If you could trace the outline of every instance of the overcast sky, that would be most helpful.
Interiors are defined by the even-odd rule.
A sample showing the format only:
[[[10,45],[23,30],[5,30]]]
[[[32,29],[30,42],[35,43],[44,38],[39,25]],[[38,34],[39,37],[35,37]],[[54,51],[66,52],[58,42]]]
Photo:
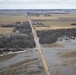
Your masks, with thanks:
[[[76,9],[76,0],[0,0],[0,9]]]

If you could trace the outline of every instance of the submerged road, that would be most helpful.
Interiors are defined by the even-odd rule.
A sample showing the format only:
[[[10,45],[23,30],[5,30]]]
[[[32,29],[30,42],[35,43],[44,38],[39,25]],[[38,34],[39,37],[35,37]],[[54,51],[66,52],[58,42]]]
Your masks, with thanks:
[[[29,17],[27,14],[28,13],[25,13],[28,20],[32,29],[32,33],[34,37],[34,40],[36,44],[36,48],[38,49],[42,62],[46,75],[51,75],[49,68],[46,61],[43,53],[40,47],[39,38],[38,39],[37,34],[35,30]]]

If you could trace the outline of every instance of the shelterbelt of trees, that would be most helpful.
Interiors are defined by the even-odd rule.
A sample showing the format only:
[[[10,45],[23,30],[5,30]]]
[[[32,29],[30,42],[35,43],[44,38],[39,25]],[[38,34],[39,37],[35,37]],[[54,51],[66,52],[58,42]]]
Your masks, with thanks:
[[[39,42],[42,44],[48,44],[55,43],[57,41],[59,37],[64,36],[69,37],[65,39],[67,40],[70,39],[75,39],[76,35],[76,28],[71,28],[73,29],[63,29],[53,30],[49,30],[37,31],[37,34],[39,38]]]
[[[30,26],[29,22],[25,22],[21,24],[16,24],[16,25],[13,30],[13,32],[18,33],[17,35],[9,35],[9,38],[8,36],[4,36],[2,37],[1,35],[0,40],[0,48],[31,48],[35,47],[35,44],[32,33],[32,30]]]

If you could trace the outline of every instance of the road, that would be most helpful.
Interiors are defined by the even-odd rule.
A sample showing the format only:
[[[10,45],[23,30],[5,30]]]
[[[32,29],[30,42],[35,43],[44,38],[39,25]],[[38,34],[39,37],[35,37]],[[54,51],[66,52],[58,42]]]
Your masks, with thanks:
[[[32,33],[34,37],[34,40],[36,44],[36,48],[38,49],[41,59],[43,65],[46,75],[51,75],[51,73],[49,69],[48,65],[46,61],[43,53],[40,47],[39,38],[38,40],[37,34],[35,30],[29,17],[25,11],[25,13],[27,18],[29,22],[32,29]]]

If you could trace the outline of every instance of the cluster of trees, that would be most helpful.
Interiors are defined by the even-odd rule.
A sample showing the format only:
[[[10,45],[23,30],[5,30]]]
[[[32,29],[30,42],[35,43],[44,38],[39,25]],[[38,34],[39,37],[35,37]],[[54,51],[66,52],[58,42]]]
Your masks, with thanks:
[[[1,25],[0,26],[1,27],[5,27],[3,28],[8,27],[15,27],[15,25],[11,24],[6,25],[8,24],[3,24]]]
[[[76,23],[72,23],[71,25],[76,25]]]
[[[35,44],[33,36],[31,30],[32,32],[32,30],[29,23],[27,22],[25,23],[24,21],[24,23],[20,25],[16,25],[13,31],[15,31],[13,32],[19,31],[20,34],[15,35],[11,35],[8,37],[6,36],[0,37],[0,48],[31,48],[35,47]]]
[[[13,31],[15,32],[18,31],[19,33],[26,34],[30,35],[32,31],[31,27],[30,26],[29,22],[22,22],[24,23],[20,25],[16,25]]]
[[[60,37],[64,35],[66,35],[68,38],[73,39],[74,39],[75,36],[76,38],[76,29],[74,28],[70,29],[65,29],[53,30],[49,30],[37,31],[37,34],[40,39],[39,40],[40,43],[43,44],[48,44],[56,42],[58,39]]]
[[[0,38],[0,48],[29,48],[30,47],[31,48],[35,46],[35,43],[32,37],[31,36],[25,37],[27,36],[16,35],[15,36],[5,37]]]

